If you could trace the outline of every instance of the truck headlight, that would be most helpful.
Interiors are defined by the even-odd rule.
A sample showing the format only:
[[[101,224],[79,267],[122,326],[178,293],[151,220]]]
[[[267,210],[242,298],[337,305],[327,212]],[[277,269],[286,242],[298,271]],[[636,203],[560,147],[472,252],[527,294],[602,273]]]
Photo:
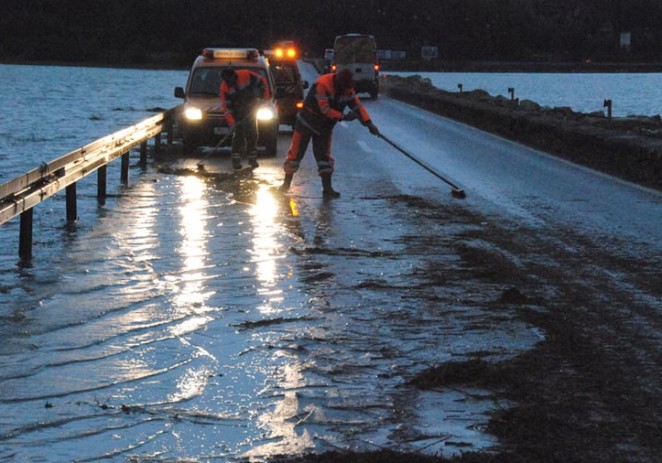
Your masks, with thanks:
[[[273,120],[275,116],[274,112],[272,108],[267,106],[262,106],[258,108],[256,115],[257,120],[262,121],[268,121]]]
[[[201,120],[203,115],[201,109],[196,107],[189,107],[185,109],[184,114],[185,118],[189,120]]]

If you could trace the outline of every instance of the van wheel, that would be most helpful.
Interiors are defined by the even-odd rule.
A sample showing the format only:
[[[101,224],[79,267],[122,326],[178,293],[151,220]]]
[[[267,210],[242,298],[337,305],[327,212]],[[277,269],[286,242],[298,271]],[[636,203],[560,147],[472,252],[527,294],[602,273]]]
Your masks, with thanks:
[[[270,157],[276,157],[277,155],[278,131],[279,130],[275,130],[265,135],[264,140],[265,152],[265,156]]]
[[[199,144],[197,140],[184,137],[182,140],[183,150],[184,150],[184,154],[187,155],[194,153],[198,148]]]

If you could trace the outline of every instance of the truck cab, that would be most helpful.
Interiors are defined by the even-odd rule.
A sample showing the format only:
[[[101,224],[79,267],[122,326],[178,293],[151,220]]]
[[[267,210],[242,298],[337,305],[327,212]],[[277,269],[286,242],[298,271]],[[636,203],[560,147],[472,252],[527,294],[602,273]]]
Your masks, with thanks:
[[[347,69],[351,71],[354,77],[356,93],[366,92],[370,94],[371,98],[376,99],[379,93],[379,64],[377,54],[377,48],[375,39],[372,35],[358,34],[337,35],[334,42],[333,57],[333,62],[331,68],[332,72],[337,72]]]
[[[279,123],[289,125],[293,127],[299,110],[303,107],[304,91],[309,88],[309,82],[302,79],[298,64],[300,57],[300,53],[294,42],[288,41],[279,43],[270,50],[265,51],[265,55],[268,57],[274,78],[278,98],[277,103]]]

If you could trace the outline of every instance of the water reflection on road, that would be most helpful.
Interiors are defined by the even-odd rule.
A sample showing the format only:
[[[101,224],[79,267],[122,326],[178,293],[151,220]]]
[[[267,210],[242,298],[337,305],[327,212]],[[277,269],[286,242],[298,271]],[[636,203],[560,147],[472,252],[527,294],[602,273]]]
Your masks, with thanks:
[[[507,352],[512,348],[512,333],[518,332],[520,348],[538,340],[515,322],[466,333],[461,328],[482,315],[479,307],[444,306],[441,300],[453,300],[418,282],[417,271],[435,253],[443,253],[443,246],[415,247],[410,242],[420,224],[412,223],[410,205],[396,201],[391,190],[370,186],[376,193],[359,207],[356,201],[328,202],[297,187],[290,198],[273,193],[280,166],[265,161],[258,173],[244,177],[182,171],[175,174],[149,172],[124,196],[100,211],[98,227],[80,232],[49,272],[36,273],[26,292],[3,296],[20,316],[5,317],[4,344],[0,349],[0,460],[93,461],[102,457],[115,461],[170,461],[174,459],[262,460],[274,455],[342,448],[373,449],[385,446],[424,447],[432,453],[445,450],[437,441],[457,422],[484,417],[490,404],[456,412],[445,427],[415,404],[438,403],[442,398],[419,395],[402,384],[406,377],[435,362],[474,348],[475,335]],[[478,449],[492,441],[460,425],[463,440]]]

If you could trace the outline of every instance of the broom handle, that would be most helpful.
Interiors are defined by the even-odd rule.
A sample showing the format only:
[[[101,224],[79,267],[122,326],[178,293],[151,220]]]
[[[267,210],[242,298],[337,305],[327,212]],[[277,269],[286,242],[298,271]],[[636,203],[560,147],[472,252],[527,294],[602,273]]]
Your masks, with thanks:
[[[423,162],[411,154],[406,151],[395,143],[382,134],[380,132],[379,137],[380,137],[403,154],[437,177],[438,178],[457,190],[460,188],[445,178],[434,169]]]

